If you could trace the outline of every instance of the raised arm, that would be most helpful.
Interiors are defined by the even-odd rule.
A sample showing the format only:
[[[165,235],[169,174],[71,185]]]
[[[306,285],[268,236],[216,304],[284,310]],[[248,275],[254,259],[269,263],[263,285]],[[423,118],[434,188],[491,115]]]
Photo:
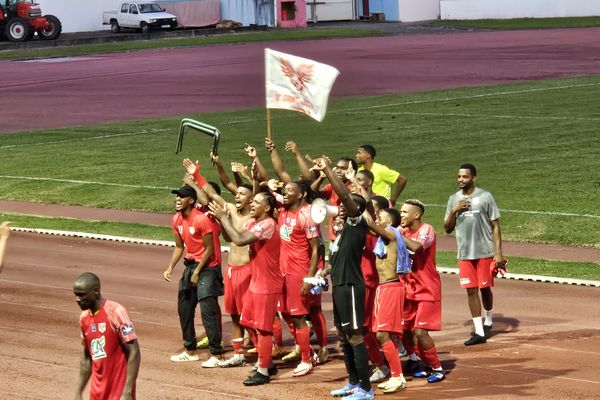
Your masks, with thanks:
[[[351,196],[351,192],[342,182],[331,169],[331,161],[325,156],[314,161],[315,163],[315,169],[323,171],[330,182],[334,191],[336,192],[346,211],[347,216],[352,218],[359,216],[359,209]]]
[[[284,163],[279,154],[276,147],[274,142],[271,139],[267,138],[265,140],[265,145],[271,156],[272,164],[276,174],[279,178],[282,181],[286,184],[292,181],[292,179],[285,169]]]
[[[222,206],[215,202],[211,202],[209,205],[209,210],[221,223],[223,229],[227,234],[233,243],[234,243],[238,246],[243,246],[251,244],[258,240],[255,234],[249,231],[238,231],[233,225],[227,208]]]
[[[208,205],[210,201],[216,201],[224,205],[226,202],[214,189],[199,172],[199,167],[198,163],[194,163],[189,159],[184,159],[183,164],[188,172],[188,176],[184,177],[184,181],[195,189],[198,196],[198,201],[202,204],[206,206]],[[191,184],[189,176],[195,182]]]
[[[211,152],[211,159],[213,163],[217,170],[219,177],[220,181],[227,190],[235,196],[237,189],[237,185],[231,181],[221,163],[219,159],[218,155],[213,155]]]
[[[295,156],[302,178],[307,181],[313,181],[315,178],[311,170],[312,164],[309,164],[309,162],[301,153],[296,143],[292,141],[288,141],[285,146],[285,150],[291,152]]]
[[[256,167],[259,175],[259,180],[265,181],[270,178],[269,174],[267,170],[262,163],[256,152],[256,148],[246,143],[244,150],[253,163],[256,163]]]

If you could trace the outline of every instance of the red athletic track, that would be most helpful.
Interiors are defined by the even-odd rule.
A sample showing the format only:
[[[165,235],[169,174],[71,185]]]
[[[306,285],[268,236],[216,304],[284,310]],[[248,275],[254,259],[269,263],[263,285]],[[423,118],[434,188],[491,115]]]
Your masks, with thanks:
[[[292,42],[259,43],[134,52],[95,56],[90,59],[58,63],[0,62],[3,77],[0,85],[1,133],[115,121],[152,118],[262,106],[264,101],[263,48],[268,47],[321,61],[335,66],[342,72],[333,89],[333,98],[438,89],[600,73],[600,28],[580,29],[489,32],[381,37]]]
[[[101,276],[104,296],[123,303],[129,310],[140,337],[142,363],[138,386],[139,400],[200,399],[327,399],[329,390],[344,383],[345,376],[343,364],[338,353],[333,361],[317,368],[312,375],[301,378],[291,378],[291,365],[282,365],[277,379],[265,387],[246,388],[241,383],[248,369],[244,368],[205,370],[198,363],[174,364],[167,357],[180,348],[180,336],[176,311],[176,282],[166,284],[160,276],[171,255],[171,249],[109,242],[15,233],[11,239],[4,272],[0,276],[0,399],[20,399],[59,400],[71,398],[75,390],[81,346],[78,337],[78,308],[70,291],[73,280],[83,271],[92,271]],[[468,348],[461,344],[471,330],[464,291],[458,288],[457,276],[443,275],[443,302],[444,330],[435,336],[444,367],[450,371],[445,382],[436,385],[413,379],[404,392],[385,398],[452,399],[598,399],[600,388],[597,365],[600,354],[600,290],[593,288],[500,280],[495,290],[496,300],[495,334],[487,344]],[[331,302],[328,294],[324,302],[328,324],[331,320]],[[230,334],[230,324],[225,316],[225,333]],[[336,349],[332,334],[329,347]]]

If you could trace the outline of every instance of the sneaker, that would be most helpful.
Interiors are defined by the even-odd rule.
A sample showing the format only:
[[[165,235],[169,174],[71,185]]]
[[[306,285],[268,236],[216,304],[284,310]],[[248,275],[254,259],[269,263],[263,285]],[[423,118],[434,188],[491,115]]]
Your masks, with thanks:
[[[301,362],[300,363],[293,371],[293,376],[296,377],[307,375],[312,369],[313,368],[311,363]]]
[[[376,367],[370,377],[370,382],[372,383],[376,383],[385,380],[390,374],[389,366],[385,365],[381,367]]]
[[[428,378],[431,374],[431,370],[430,368],[426,368],[426,369],[415,372],[412,376],[415,378]]]
[[[478,344],[486,343],[486,339],[485,336],[481,336],[481,335],[476,334],[472,336],[467,340],[464,343],[465,346],[477,345]]]
[[[252,375],[250,376],[245,380],[244,379],[243,384],[246,386],[253,386],[266,384],[270,382],[270,376],[266,376],[257,371]]]
[[[248,348],[247,353],[252,354],[256,354],[258,352],[257,348],[253,347],[249,349]]]
[[[211,358],[203,362],[201,365],[204,368],[213,368],[220,367],[222,362],[220,359],[214,356],[211,357]]]
[[[359,386],[352,394],[345,397],[343,397],[343,399],[350,400],[373,400],[375,396],[373,389],[367,392]]]
[[[233,356],[226,360],[221,362],[220,367],[222,368],[237,367],[246,365],[246,360],[243,354],[234,354]]]
[[[415,372],[420,371],[421,367],[421,366],[419,362],[420,361],[410,360],[411,359],[407,360],[402,369],[402,370],[404,374],[409,376],[414,374]]]
[[[329,351],[327,347],[323,347],[319,349],[317,353],[317,360],[318,360],[317,364],[322,364],[326,363],[329,359]]]
[[[492,325],[485,325],[483,326],[484,334],[485,338],[489,338],[492,329]]]
[[[179,354],[173,355],[170,357],[171,361],[176,362],[182,362],[199,361],[200,359],[198,355],[196,354],[189,354],[187,351],[183,351],[183,352]]]
[[[209,347],[209,341],[208,337],[204,337],[204,338],[197,342],[197,344],[196,348],[199,349],[208,349]],[[224,343],[222,340],[221,342],[221,347],[225,346],[224,345]]]
[[[427,380],[428,383],[436,383],[440,382],[445,379],[445,371],[441,370],[433,370]]]
[[[333,390],[330,392],[331,396],[336,397],[344,397],[353,394],[356,389],[359,388],[359,384],[354,384],[348,383],[343,387],[339,389]]]
[[[276,359],[281,358],[282,355],[284,351],[283,347],[276,344],[273,344],[273,346],[271,356],[272,359]]]
[[[209,346],[209,341],[208,337],[204,337],[204,338],[197,342],[197,349],[207,349]]]
[[[404,378],[398,377],[393,377],[383,384],[377,386],[381,389],[383,389],[384,394],[385,393],[392,393],[405,389],[406,385],[406,381]]]
[[[281,358],[283,360],[282,361],[286,362],[297,361],[301,359],[301,355],[299,350],[298,349],[294,349],[289,353]]]
[[[270,377],[278,374],[278,372],[277,368],[275,364],[272,364],[268,369],[268,373]],[[248,377],[251,377],[254,373],[258,371],[258,361],[257,361],[250,371]]]

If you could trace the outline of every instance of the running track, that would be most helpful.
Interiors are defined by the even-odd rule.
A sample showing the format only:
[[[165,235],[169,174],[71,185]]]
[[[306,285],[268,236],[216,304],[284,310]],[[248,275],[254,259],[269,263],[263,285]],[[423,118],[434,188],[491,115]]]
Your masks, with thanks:
[[[72,397],[75,390],[81,346],[78,337],[78,309],[71,292],[72,282],[83,271],[93,271],[101,276],[104,296],[123,303],[129,310],[140,337],[142,363],[138,385],[138,398],[143,400],[222,399],[272,399],[301,400],[328,399],[328,391],[344,382],[345,372],[339,352],[330,363],[318,367],[311,375],[301,378],[291,378],[291,365],[281,364],[278,378],[265,387],[246,388],[241,383],[248,369],[242,368],[205,370],[198,363],[174,364],[167,357],[180,348],[180,336],[176,311],[176,282],[166,283],[161,274],[171,255],[171,248],[18,233],[13,233],[4,271],[0,276],[0,361],[4,368],[0,380],[0,399],[29,399],[60,400]],[[406,391],[385,398],[448,399],[597,399],[600,386],[596,362],[600,356],[600,291],[595,288],[500,280],[495,288],[496,301],[495,334],[487,344],[468,348],[462,344],[471,329],[464,290],[459,289],[456,275],[442,275],[444,330],[434,335],[443,365],[449,372],[447,381],[432,386],[421,380],[411,380]],[[332,320],[330,298],[327,294],[323,305],[328,323]],[[229,317],[225,317],[225,335],[230,333]],[[337,349],[330,332],[330,349]]]
[[[600,73],[600,28],[582,29],[486,32],[378,37],[292,42],[260,43],[144,51],[95,56],[63,62],[0,62],[3,78],[0,84],[1,133],[117,121],[154,118],[264,106],[263,48],[267,47],[321,61],[335,66],[342,72],[331,93],[334,98],[450,88]]]

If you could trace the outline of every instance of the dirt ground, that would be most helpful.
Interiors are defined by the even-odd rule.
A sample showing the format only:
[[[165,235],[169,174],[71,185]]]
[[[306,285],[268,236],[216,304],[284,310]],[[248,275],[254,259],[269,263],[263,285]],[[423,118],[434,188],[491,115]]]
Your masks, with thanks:
[[[82,351],[78,333],[78,307],[71,292],[72,282],[81,272],[92,271],[101,277],[104,296],[122,303],[128,308],[137,330],[142,351],[142,363],[138,386],[138,399],[327,399],[329,390],[343,384],[345,379],[343,364],[330,329],[330,348],[335,353],[332,361],[316,368],[310,376],[299,378],[290,377],[293,364],[285,365],[278,361],[279,375],[266,387],[245,388],[241,383],[249,368],[219,369],[202,369],[199,363],[176,364],[169,361],[169,355],[181,349],[176,306],[176,284],[163,281],[161,275],[171,255],[169,248],[19,233],[12,236],[4,272],[0,276],[0,357],[3,367],[0,383],[0,399],[64,399],[73,396],[78,374],[78,361]],[[443,366],[449,372],[444,382],[435,385],[414,379],[404,392],[385,398],[460,399],[598,399],[600,387],[597,371],[597,361],[600,354],[600,289],[587,287],[500,280],[494,291],[496,297],[494,333],[487,344],[471,347],[462,344],[471,330],[465,294],[459,287],[456,276],[443,274],[443,331],[436,334],[435,338]],[[323,303],[327,321],[331,323],[331,298],[327,293]],[[225,342],[229,344],[230,323],[224,316]],[[284,337],[289,344],[287,332]]]

